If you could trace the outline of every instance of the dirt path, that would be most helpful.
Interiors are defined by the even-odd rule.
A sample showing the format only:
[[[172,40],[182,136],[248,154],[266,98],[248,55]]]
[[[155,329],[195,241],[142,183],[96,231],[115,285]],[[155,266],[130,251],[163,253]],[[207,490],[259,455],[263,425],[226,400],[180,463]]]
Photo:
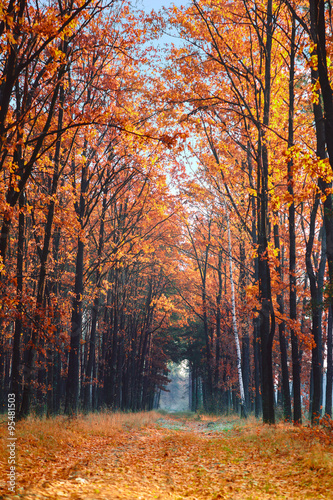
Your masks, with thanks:
[[[207,419],[203,420],[199,418],[196,420],[184,418],[173,418],[172,417],[158,419],[156,423],[158,427],[173,430],[185,431],[199,433],[199,434],[214,435],[214,433],[219,433],[225,431],[231,430],[235,425],[235,421],[233,420],[228,421],[227,419],[220,420],[216,418],[215,420]]]
[[[333,469],[324,469],[313,462],[311,471],[308,458],[297,457],[297,453],[278,441],[271,447],[271,437],[269,442],[264,430],[255,431],[248,437],[234,422],[213,420],[199,421],[162,417],[154,424],[140,430],[122,431],[112,438],[91,437],[78,448],[64,454],[50,457],[40,457],[40,464],[27,464],[21,472],[21,486],[16,497],[2,496],[3,499],[15,498],[27,500],[44,499],[75,499],[79,500],[122,499],[144,500],[157,499],[189,500],[242,499],[254,500],[277,499],[333,499],[332,485],[333,477],[326,474]],[[313,444],[302,439],[303,449]],[[257,439],[255,432],[262,432]]]

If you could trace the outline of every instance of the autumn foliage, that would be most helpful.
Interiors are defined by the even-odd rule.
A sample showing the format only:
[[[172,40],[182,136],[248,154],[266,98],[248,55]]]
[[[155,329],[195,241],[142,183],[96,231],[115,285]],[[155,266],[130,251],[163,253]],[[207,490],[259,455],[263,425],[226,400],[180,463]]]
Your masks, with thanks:
[[[8,391],[16,394],[17,411],[22,418],[31,412],[72,415],[98,409],[146,410],[156,408],[168,381],[168,361],[188,360],[190,371],[190,401],[192,410],[262,415],[264,422],[275,423],[276,415],[299,424],[307,413],[315,425],[323,414],[332,415],[332,305],[333,271],[332,180],[333,158],[330,129],[333,125],[331,12],[321,0],[306,2],[239,0],[205,0],[146,14],[122,0],[51,1],[41,4],[32,0],[2,1],[0,11],[0,225],[0,394],[4,406]],[[161,33],[169,33],[178,41],[162,46]]]

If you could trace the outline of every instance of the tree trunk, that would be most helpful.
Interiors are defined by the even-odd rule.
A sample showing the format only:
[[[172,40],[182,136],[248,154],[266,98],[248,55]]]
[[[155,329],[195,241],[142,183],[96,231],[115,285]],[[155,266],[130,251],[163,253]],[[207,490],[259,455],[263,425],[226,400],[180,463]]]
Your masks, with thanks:
[[[287,341],[285,335],[285,321],[281,320],[279,324],[279,338],[281,361],[282,392],[283,412],[285,421],[290,422],[292,413],[291,407],[291,403],[289,381]],[[279,252],[279,263],[277,267],[277,272],[282,284],[283,279],[282,272],[283,264],[281,267],[281,262],[282,258],[280,245],[279,228],[278,224],[274,224],[274,243],[275,247]],[[284,313],[284,295],[282,290],[277,296],[277,301],[279,314],[283,317]]]
[[[106,195],[104,193],[102,211],[100,223],[99,238],[97,254],[96,284],[94,303],[92,309],[91,329],[90,338],[88,359],[85,376],[84,395],[83,410],[87,411],[91,410],[91,388],[92,380],[91,380],[96,351],[95,347],[96,341],[96,331],[99,308],[100,297],[101,279],[100,267],[101,263],[101,257],[103,249],[104,237],[104,222],[107,204]]]
[[[289,206],[289,303],[289,313],[291,321],[296,323],[297,315],[297,298],[296,275],[296,244],[295,221],[294,189],[293,166],[293,158],[288,163],[288,192],[292,200]],[[294,423],[298,425],[302,421],[301,398],[301,381],[300,377],[301,369],[299,355],[298,338],[295,329],[292,327],[290,331],[291,336],[292,356],[293,389],[294,411]],[[294,88],[295,54],[296,46],[295,48],[296,25],[295,17],[292,13],[292,33],[291,40],[289,90],[289,109],[288,132],[288,148],[290,149],[294,144]]]
[[[232,309],[232,317],[233,329],[235,340],[237,356],[237,367],[239,384],[239,388],[241,411],[241,416],[245,418],[247,417],[245,399],[242,370],[242,363],[240,345],[238,333],[236,314],[236,306],[235,297],[234,282],[232,260],[232,252],[231,237],[230,226],[229,213],[227,205],[224,197],[223,197],[227,223],[228,245],[229,268],[230,274],[231,291]]]
[[[244,316],[244,312],[242,315],[242,370],[244,390],[246,415],[250,412],[250,347],[249,324],[248,320]],[[240,243],[240,275],[239,279],[240,293],[240,299],[242,304],[245,304],[246,286],[245,259],[245,244],[243,238]]]
[[[272,354],[273,340],[275,330],[275,318],[272,301],[271,288],[271,278],[268,258],[268,236],[269,232],[268,213],[268,200],[269,192],[268,188],[269,168],[268,151],[266,141],[266,129],[269,125],[270,104],[271,94],[271,54],[272,48],[273,26],[272,0],[268,0],[267,5],[267,13],[265,55],[265,76],[264,99],[263,126],[259,128],[258,147],[258,178],[257,182],[258,198],[257,216],[258,226],[258,267],[259,289],[259,298],[261,303],[260,318],[260,333],[262,366],[261,383],[262,389],[263,423],[275,424],[274,399],[273,364]]]
[[[262,412],[261,380],[260,382],[261,375],[260,336],[260,317],[253,317],[253,345],[254,367],[255,398],[254,405],[255,403],[255,417],[259,418]],[[257,223],[256,200],[254,196],[251,196],[252,218],[252,227],[251,231],[252,235],[252,244],[254,249],[257,247]],[[252,167],[251,156],[249,152],[249,146],[248,148],[249,181],[252,189],[254,189],[254,185],[252,173]],[[259,280],[258,256],[254,258],[254,281],[256,284]]]
[[[333,172],[333,93],[327,66],[325,15],[325,4],[324,0],[309,0],[311,25],[311,36],[314,43],[318,62],[318,72],[324,109],[324,132],[330,166]],[[328,290],[329,294],[330,305],[332,308],[333,302],[333,216],[332,195],[328,194],[324,203],[324,219],[326,234],[326,250],[328,266],[329,282]],[[316,119],[316,130],[319,131],[321,126]],[[325,192],[327,184],[322,182],[322,188]]]
[[[25,218],[23,210],[23,192],[19,200],[19,206],[20,210],[19,215],[18,236],[17,251],[17,298],[18,302],[17,313],[17,317],[15,320],[15,326],[13,342],[12,367],[11,392],[16,395],[16,404],[19,408],[21,388],[20,361],[21,360],[20,353],[20,349],[22,330],[22,303],[23,281],[23,264],[24,242]]]
[[[311,213],[309,239],[307,246],[307,266],[310,283],[311,296],[313,320],[312,332],[314,338],[315,346],[312,350],[312,386],[311,403],[310,407],[312,424],[317,424],[321,411],[322,373],[321,318],[322,316],[322,308],[321,304],[322,300],[323,276],[325,269],[325,262],[323,254],[324,237],[322,241],[322,250],[321,263],[319,267],[318,275],[316,278],[311,261],[311,255],[313,243],[313,235],[315,222]],[[313,108],[316,132],[316,153],[318,158],[323,159],[327,158],[326,151],[327,133],[326,115],[326,111],[329,106],[329,97],[330,89],[326,88],[325,79],[324,73],[327,61],[318,63],[318,71],[311,67],[311,79],[313,86],[319,77],[320,84],[324,84],[325,92],[324,107],[325,112],[323,116],[322,104],[314,102]],[[318,185],[325,196],[324,203],[324,220],[326,247],[326,254],[328,262],[330,284],[329,291],[330,305],[333,300],[332,292],[333,276],[331,272],[332,268],[333,248],[333,244],[332,195],[326,192],[332,186],[323,179],[319,178]],[[315,2],[310,1],[311,33],[312,39],[318,42],[320,37],[319,48],[317,44],[317,50],[318,56],[326,52],[325,45],[325,27],[323,33],[318,38],[318,29],[323,29],[322,8],[318,2],[316,7]],[[331,156],[330,161],[331,167],[333,158]]]
[[[66,388],[65,414],[69,415],[74,415],[78,412],[79,392],[79,371],[80,349],[82,329],[82,308],[83,286],[84,256],[85,245],[79,234],[78,241],[78,246],[76,259],[75,276],[74,295],[72,308],[71,325],[71,335],[69,359],[67,383]],[[81,229],[83,229],[83,221],[85,213],[85,205],[86,207],[85,196],[88,188],[87,173],[87,165],[82,166],[81,183],[81,190],[79,207],[77,207],[77,212]]]
[[[221,380],[220,379],[221,376],[220,371],[221,345],[221,310],[222,288],[223,284],[222,279],[222,249],[219,249],[218,256],[218,291],[216,299],[216,335],[215,358],[215,364],[214,385],[214,389],[216,393],[217,399],[217,408],[219,411],[220,405],[220,396],[221,392],[220,387]]]
[[[196,246],[189,227],[187,227],[189,235],[195,255],[200,274],[201,282],[202,315],[204,330],[206,349],[206,356],[207,360],[206,367],[206,375],[207,373],[206,382],[207,382],[206,389],[206,397],[205,399],[207,408],[213,409],[213,377],[211,344],[208,325],[207,304],[207,296],[206,285],[209,253],[210,249],[211,229],[211,219],[208,222],[208,239],[207,237],[208,244],[206,245],[204,257],[204,261],[203,265],[199,256],[198,257]]]
[[[58,134],[54,159],[54,167],[52,183],[50,195],[51,200],[48,207],[47,219],[44,232],[44,237],[43,248],[38,251],[40,259],[40,266],[37,290],[35,320],[31,330],[31,334],[27,351],[27,360],[26,365],[27,375],[24,384],[20,416],[26,416],[30,410],[30,403],[34,370],[35,358],[38,346],[43,315],[42,310],[44,299],[47,269],[47,263],[49,254],[55,206],[55,196],[57,192],[59,175],[61,138],[63,118],[64,88],[61,84],[60,89],[60,98],[58,120]]]
[[[322,251],[321,260],[317,277],[314,270],[311,257],[313,249],[316,220],[316,216],[319,205],[319,196],[318,194],[311,212],[309,234],[309,238],[306,244],[306,267],[310,285],[311,300],[312,322],[312,334],[315,345],[312,348],[311,384],[310,405],[311,420],[312,424],[317,424],[321,413],[322,376],[322,350],[321,346],[322,342],[321,336],[322,336],[321,320],[322,314],[322,290],[326,259],[325,254],[325,243],[324,241],[325,235],[322,239]]]
[[[332,309],[330,306],[329,310],[327,332],[327,361],[326,384],[326,394],[325,411],[325,415],[332,419],[332,401],[333,379],[333,362],[332,345],[333,343],[332,338],[333,320]]]

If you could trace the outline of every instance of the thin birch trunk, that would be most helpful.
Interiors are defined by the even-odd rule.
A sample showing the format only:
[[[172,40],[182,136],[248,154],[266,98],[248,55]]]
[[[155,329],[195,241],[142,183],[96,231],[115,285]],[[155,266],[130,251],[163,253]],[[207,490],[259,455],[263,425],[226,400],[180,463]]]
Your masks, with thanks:
[[[241,404],[241,413],[243,417],[247,417],[246,413],[244,388],[242,370],[242,363],[240,345],[237,324],[236,312],[234,280],[233,275],[232,254],[231,237],[230,226],[229,213],[226,201],[223,194],[223,200],[225,211],[227,224],[228,244],[229,269],[230,271],[231,292],[232,306],[232,314],[233,328],[235,339],[237,355],[237,367],[239,380],[239,384]]]

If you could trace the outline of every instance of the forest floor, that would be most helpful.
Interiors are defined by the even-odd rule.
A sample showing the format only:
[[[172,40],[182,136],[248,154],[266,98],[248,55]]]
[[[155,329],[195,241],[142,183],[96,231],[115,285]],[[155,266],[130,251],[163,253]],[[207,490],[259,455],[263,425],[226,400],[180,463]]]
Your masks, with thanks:
[[[1,447],[0,452],[0,499],[40,499],[80,499],[84,500],[117,499],[149,500],[154,499],[234,499],[333,499],[333,426],[321,426],[315,429],[282,424],[266,426],[252,419],[245,421],[235,417],[219,417],[179,414],[162,414],[152,412],[137,414],[93,414],[75,419],[60,417],[49,419],[38,419],[30,418],[17,424],[16,437],[16,494],[9,493],[7,485],[8,464],[7,429],[3,420],[0,426]]]

